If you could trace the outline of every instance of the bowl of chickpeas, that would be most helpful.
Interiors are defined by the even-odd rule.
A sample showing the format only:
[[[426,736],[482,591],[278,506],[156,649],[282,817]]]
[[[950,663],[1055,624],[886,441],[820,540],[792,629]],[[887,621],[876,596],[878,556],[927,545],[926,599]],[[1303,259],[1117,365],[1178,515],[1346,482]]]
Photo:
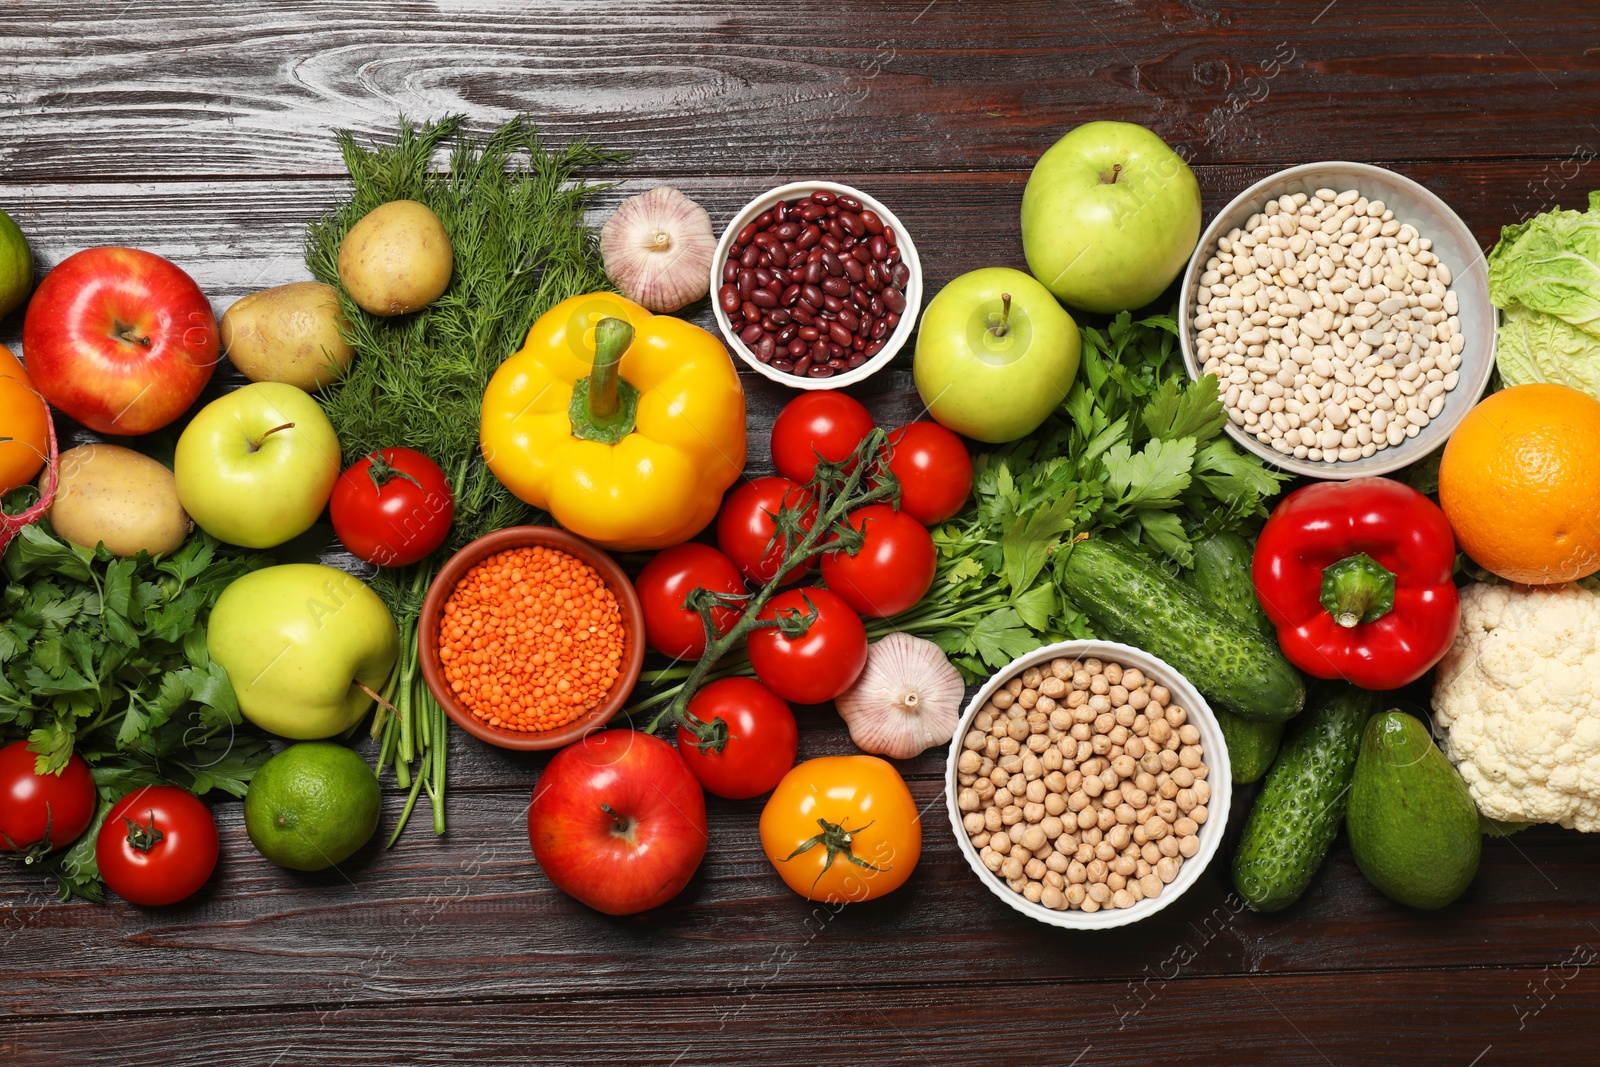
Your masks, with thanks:
[[[1229,755],[1218,722],[1201,694],[1167,662],[1137,648],[1109,641],[1069,641],[1047,646],[1017,659],[990,679],[969,702],[952,742],[947,763],[947,807],[958,846],[981,881],[1007,905],[1038,921],[1069,929],[1105,929],[1141,920],[1169,905],[1199,879],[1220,846],[1231,799]]]

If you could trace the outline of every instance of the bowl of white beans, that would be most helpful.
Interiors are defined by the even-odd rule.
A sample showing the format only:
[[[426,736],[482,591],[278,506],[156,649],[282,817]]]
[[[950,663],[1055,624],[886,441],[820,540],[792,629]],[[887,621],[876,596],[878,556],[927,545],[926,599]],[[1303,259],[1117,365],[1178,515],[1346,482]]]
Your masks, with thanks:
[[[1198,691],[1168,663],[1137,648],[1109,641],[1069,641],[1047,646],[1017,659],[990,679],[969,702],[953,738],[947,762],[947,809],[960,850],[980,880],[1006,905],[1039,922],[1070,929],[1106,929],[1141,920],[1168,906],[1198,881],[1217,851],[1227,824],[1231,795],[1231,769],[1226,744],[1214,714]]]
[[[1438,449],[1482,394],[1494,366],[1495,324],[1483,254],[1466,225],[1443,201],[1419,183],[1384,168],[1353,162],[1323,162],[1287,168],[1248,187],[1219,213],[1202,235],[1180,284],[1180,340],[1186,367],[1193,378],[1215,373],[1229,419],[1225,430],[1242,446],[1276,466],[1303,476],[1333,480],[1384,474],[1418,461]]]

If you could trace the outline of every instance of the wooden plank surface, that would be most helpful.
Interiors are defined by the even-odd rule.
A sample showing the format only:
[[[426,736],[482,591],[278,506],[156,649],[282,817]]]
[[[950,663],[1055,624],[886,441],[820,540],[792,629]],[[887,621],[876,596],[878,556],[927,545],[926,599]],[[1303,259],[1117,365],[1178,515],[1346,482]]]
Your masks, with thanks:
[[[705,204],[719,228],[745,200],[788,178],[828,176],[872,190],[904,218],[923,255],[928,291],[979,265],[1022,265],[1017,206],[1032,160],[1068,127],[1095,117],[1147,123],[1194,161],[1209,216],[1244,185],[1286,164],[1336,157],[1383,163],[1419,179],[1454,206],[1486,248],[1503,225],[1600,187],[1600,56],[1593,3],[1400,3],[1020,2],[980,7],[954,0],[764,6],[691,0],[513,4],[474,0],[386,3],[0,1],[0,201],[31,237],[43,269],[83,246],[130,243],[172,257],[195,276],[220,311],[245,292],[302,278],[302,228],[342,195],[333,129],[384,136],[401,110],[418,119],[463,112],[478,131],[527,110],[558,140],[584,135],[635,154],[597,201],[597,223],[622,197],[670,179]],[[1030,924],[993,899],[960,860],[943,814],[938,752],[902,764],[925,814],[925,858],[904,890],[834,915],[787,892],[758,850],[755,803],[710,802],[712,844],[703,868],[682,896],[650,916],[609,920],[556,892],[530,857],[524,808],[546,758],[494,751],[455,732],[451,739],[451,835],[436,841],[421,822],[394,852],[371,845],[335,872],[300,876],[271,867],[247,844],[237,803],[219,804],[224,864],[200,898],[169,909],[56,903],[31,873],[0,870],[0,1065],[108,1065],[675,1064],[1155,1063],[1504,1063],[1593,1060],[1600,898],[1593,842],[1549,827],[1487,844],[1478,882],[1450,909],[1429,915],[1391,906],[1365,883],[1342,842],[1307,897],[1282,915],[1254,916],[1230,895],[1225,852],[1190,895],[1153,919],[1123,930],[1079,936]],[[854,392],[888,425],[917,415],[908,354]],[[767,431],[787,392],[749,376],[752,473],[767,472]],[[802,757],[853,751],[830,708],[802,709]],[[0,343],[17,344],[21,321],[0,320]],[[224,367],[208,396],[241,381]]]

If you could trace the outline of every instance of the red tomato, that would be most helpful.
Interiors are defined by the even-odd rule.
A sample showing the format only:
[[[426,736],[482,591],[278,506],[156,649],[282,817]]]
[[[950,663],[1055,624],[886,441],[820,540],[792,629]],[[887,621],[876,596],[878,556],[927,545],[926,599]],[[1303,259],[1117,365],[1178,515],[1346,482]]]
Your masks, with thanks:
[[[926,525],[938,524],[956,515],[969,499],[973,483],[973,469],[970,456],[960,436],[934,422],[914,422],[893,432],[888,437],[890,470],[899,478],[901,489],[900,509]]]
[[[786,502],[792,511],[801,512],[801,526],[808,531],[815,518],[815,505],[809,493],[787,478],[768,476],[745,482],[732,491],[725,499],[717,520],[717,540],[720,548],[753,583],[764,584],[775,575],[783,557],[783,546],[774,542],[774,517]],[[809,567],[802,565],[794,568],[782,579],[785,584],[799,580]]]
[[[219,854],[219,838],[215,821],[208,807],[186,790],[169,786],[148,786],[132,792],[112,806],[97,836],[95,855],[102,876],[111,890],[135,905],[158,906],[176,903],[197,893],[213,873]]]
[[[687,711],[701,722],[710,723],[719,718],[726,724],[728,738],[721,752],[700,748],[694,733],[680,726],[676,741],[681,756],[708,792],[729,799],[744,799],[760,795],[774,788],[794,765],[798,749],[798,731],[795,717],[787,704],[767,687],[749,678],[735,677],[716,681],[704,687],[690,701]]]
[[[932,584],[936,568],[936,548],[926,528],[908,514],[881,502],[855,510],[846,519],[852,528],[863,532],[864,540],[858,552],[853,556],[842,550],[822,555],[821,574],[828,587],[859,613],[875,617],[889,617],[907,610],[921,600]]]
[[[782,698],[801,704],[823,703],[839,696],[855,682],[866,662],[868,641],[861,618],[836,594],[820,587],[785,591],[773,597],[758,617],[762,620],[809,615],[807,600],[817,613],[804,635],[788,638],[777,626],[754,629],[748,640],[749,658],[758,678]]]
[[[447,537],[454,515],[452,490],[442,470],[427,456],[410,448],[390,447],[362,458],[345,471],[335,486],[329,506],[336,534],[348,549],[359,558],[386,567],[401,567],[416,563],[436,550]]]
[[[697,659],[705,652],[706,637],[700,613],[684,608],[685,598],[698,586],[711,592],[746,594],[745,584],[734,562],[715,548],[702,544],[690,542],[661,551],[642,569],[634,583],[643,611],[648,647],[672,658]],[[721,633],[726,633],[742,614],[741,610],[717,608],[712,611],[713,622]]]
[[[56,849],[66,846],[82,835],[92,821],[96,806],[97,794],[89,767],[82,757],[74,753],[60,774],[35,774],[36,754],[29,750],[26,742],[18,741],[0,749],[0,851],[27,851]]]
[[[837,391],[819,390],[803,393],[785,406],[773,425],[771,442],[774,464],[780,474],[799,484],[805,484],[813,478],[818,455],[829,462],[840,463],[849,458],[861,441],[875,427],[871,416],[861,403]]]

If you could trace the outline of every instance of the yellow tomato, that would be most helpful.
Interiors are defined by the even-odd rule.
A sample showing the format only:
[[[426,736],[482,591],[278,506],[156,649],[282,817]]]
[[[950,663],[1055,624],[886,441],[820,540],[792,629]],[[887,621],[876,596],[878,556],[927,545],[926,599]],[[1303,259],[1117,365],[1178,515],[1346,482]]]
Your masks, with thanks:
[[[816,758],[797,765],[779,783],[761,814],[760,833],[764,851],[786,884],[806,898],[831,903],[844,903],[878,898],[902,886],[917,864],[921,850],[920,814],[905,783],[893,766],[878,757],[860,755]]]
[[[0,437],[9,440],[0,440],[0,493],[8,492],[31,481],[44,465],[49,453],[46,403],[35,389],[27,372],[14,354],[4,346],[0,346]]]

